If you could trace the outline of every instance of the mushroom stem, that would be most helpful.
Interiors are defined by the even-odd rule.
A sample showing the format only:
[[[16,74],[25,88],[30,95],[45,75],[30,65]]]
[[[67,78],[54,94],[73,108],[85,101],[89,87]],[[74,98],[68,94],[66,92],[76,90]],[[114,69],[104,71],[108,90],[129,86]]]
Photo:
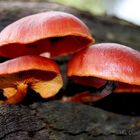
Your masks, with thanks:
[[[107,96],[112,93],[115,88],[115,82],[109,81],[105,84],[105,85],[98,89],[97,90],[97,91],[92,90],[92,88],[87,89],[87,91],[82,92],[70,97],[62,97],[62,102],[78,102],[76,103],[81,102],[94,102],[99,100]]]
[[[107,95],[111,94],[116,87],[116,85],[114,81],[107,81],[107,83],[105,85],[100,88],[99,87],[99,92],[98,90],[96,94],[98,94],[102,95],[102,94],[107,96]]]
[[[24,83],[19,83],[17,86],[16,93],[12,96],[8,98],[7,98],[7,100],[0,102],[2,104],[16,104],[22,101],[24,97],[25,97],[27,93],[28,85]],[[6,93],[3,94],[6,96]],[[8,97],[8,93],[7,92],[7,97]],[[4,92],[6,92],[5,90]]]

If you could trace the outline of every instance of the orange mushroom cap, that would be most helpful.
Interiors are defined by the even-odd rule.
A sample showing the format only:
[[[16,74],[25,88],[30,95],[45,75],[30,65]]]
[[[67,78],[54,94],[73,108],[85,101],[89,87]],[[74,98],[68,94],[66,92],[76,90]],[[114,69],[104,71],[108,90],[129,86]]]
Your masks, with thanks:
[[[92,46],[77,53],[68,64],[67,73],[68,77],[73,77],[78,79],[80,77],[94,77],[102,79],[103,81],[106,80],[115,81],[129,84],[134,85],[140,85],[140,53],[137,51],[131,48],[127,47],[126,46],[114,43],[100,43],[102,44],[98,44],[92,45]],[[86,80],[84,82],[88,84]]]
[[[4,93],[4,95],[8,98],[6,101],[6,103],[10,103],[12,104],[20,102],[24,95],[25,97],[27,90],[27,88],[31,88],[32,89],[41,95],[41,97],[46,98],[48,98],[54,96],[59,90],[62,87],[63,83],[59,68],[57,64],[53,61],[47,58],[46,58],[39,56],[23,56],[5,62],[0,64],[0,89],[3,89]]]
[[[52,57],[60,56],[62,55],[66,55],[80,50],[81,49],[88,47],[90,44],[94,42],[94,40],[91,35],[88,29],[88,28],[81,20],[74,16],[70,14],[62,12],[56,11],[49,11],[51,12],[46,12],[32,15],[25,17],[9,25],[1,31],[0,36],[0,56],[11,58],[12,58],[25,55],[39,54],[43,52],[50,52]]]

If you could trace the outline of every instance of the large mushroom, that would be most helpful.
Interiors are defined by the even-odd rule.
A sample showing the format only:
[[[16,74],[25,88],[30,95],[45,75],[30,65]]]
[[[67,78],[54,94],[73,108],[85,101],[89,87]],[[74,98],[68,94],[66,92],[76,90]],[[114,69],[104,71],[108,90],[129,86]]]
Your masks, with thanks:
[[[46,52],[50,52],[52,57],[60,56],[62,55],[66,55],[80,50],[87,47],[94,42],[94,40],[91,35],[89,31],[87,26],[79,19],[71,14],[66,13],[57,11],[51,11],[49,12],[45,12],[28,16],[18,20],[13,23],[9,25],[1,31],[0,36],[0,55],[1,57],[12,58],[25,55],[37,55]]]
[[[63,83],[59,68],[57,64],[53,61],[47,58],[46,58],[39,56],[29,55],[31,56],[24,56],[9,60],[0,64],[0,88],[3,92],[4,100],[0,103],[13,104],[20,103],[27,93],[27,90],[30,88],[39,93],[41,97],[46,99],[47,98],[54,96],[59,90],[62,87]]]
[[[85,96],[90,97],[84,100],[87,101],[91,100],[95,101],[98,100],[106,96],[114,91],[113,84],[110,83],[115,83],[116,87],[115,93],[116,92],[123,92],[127,90],[131,91],[135,91],[140,89],[140,53],[137,51],[131,48],[127,47],[126,46],[114,43],[102,43],[100,44],[96,44],[86,49],[82,50],[76,54],[74,56],[70,61],[68,64],[67,73],[68,77],[69,77],[77,83],[84,85],[97,88],[98,89],[96,93],[90,94],[86,94],[88,90],[89,89],[90,89],[88,86],[87,90],[83,93],[75,95],[73,98],[64,99],[67,100],[78,101],[82,100],[79,98],[87,97]],[[99,93],[99,91],[102,86],[106,90],[103,90],[104,92]],[[110,87],[108,92],[105,88]]]

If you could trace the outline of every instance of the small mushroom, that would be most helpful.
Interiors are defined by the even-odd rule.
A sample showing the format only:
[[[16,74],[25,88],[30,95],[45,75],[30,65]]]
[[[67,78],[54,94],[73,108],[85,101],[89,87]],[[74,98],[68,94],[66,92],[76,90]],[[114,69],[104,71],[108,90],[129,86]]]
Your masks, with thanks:
[[[48,12],[45,12],[32,15],[20,19],[9,25],[1,31],[0,36],[0,55],[1,57],[12,58],[25,55],[37,55],[46,52],[50,52],[52,57],[53,57],[70,54],[80,50],[87,47],[94,42],[94,40],[91,35],[89,31],[87,26],[79,19],[71,14],[66,13],[57,11],[52,11]]]
[[[122,83],[125,85],[129,86],[131,92],[132,88],[136,87],[140,89],[140,53],[137,51],[131,48],[127,47],[126,46],[114,43],[100,43],[102,44],[97,44],[93,45],[90,47],[83,50],[82,50],[76,54],[74,56],[70,61],[68,64],[67,73],[68,77],[69,77],[76,82],[85,85],[92,87],[96,87],[98,91],[104,84],[108,85],[107,82],[109,81],[115,83],[116,87],[116,91],[122,88],[121,87]],[[105,92],[101,92],[104,94],[100,94],[100,92],[98,92],[92,93],[93,97],[90,99],[95,102],[94,97],[98,93],[98,95],[100,98],[96,99],[98,100],[104,97],[113,92],[114,88],[109,87],[109,93],[106,89],[106,94],[105,96]],[[82,95],[83,94],[79,94],[79,98],[78,100],[78,95],[75,95],[74,98],[68,99],[70,100],[74,100],[75,98],[79,101]],[[128,89],[126,87],[122,86],[124,89]],[[87,88],[87,92],[88,90],[90,88]],[[114,84],[110,85],[111,86]]]
[[[46,58],[39,56],[29,55],[31,56],[24,56],[9,60],[0,64],[0,88],[3,92],[4,100],[0,102],[2,103],[9,104],[15,104],[21,102],[26,95],[29,88],[33,89],[35,91],[40,94],[41,97],[46,99],[55,95],[59,90],[62,87],[63,83],[59,68],[57,64],[53,61],[47,58]]]

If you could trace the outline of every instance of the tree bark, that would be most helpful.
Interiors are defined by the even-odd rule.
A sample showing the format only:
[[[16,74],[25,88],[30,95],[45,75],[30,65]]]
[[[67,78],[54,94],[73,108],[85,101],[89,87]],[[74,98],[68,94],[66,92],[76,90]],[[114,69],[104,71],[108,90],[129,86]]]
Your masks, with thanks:
[[[17,105],[4,105],[0,106],[0,117],[1,115],[0,124],[0,139],[5,140],[33,140],[31,139],[40,140],[78,140],[82,139],[87,140],[97,140],[101,139],[108,140],[129,140],[130,137],[133,140],[137,140],[140,138],[139,133],[140,135],[139,125],[140,117],[133,117],[125,116],[107,112],[97,108],[86,105],[70,103],[62,103],[54,101],[50,102],[42,103],[35,103],[29,106]]]
[[[98,107],[104,106],[106,104],[99,105],[102,101],[98,102],[97,104],[89,105],[69,103],[62,103],[58,101],[52,101],[46,102],[38,101],[34,103],[27,105],[0,105],[0,140],[33,140],[31,139],[39,140],[100,140],[136,140],[140,139],[140,116],[131,116],[125,114],[123,115],[102,110]],[[92,15],[90,13],[61,5],[53,3],[49,3],[43,2],[40,3],[36,2],[10,2],[0,1],[0,30],[2,30],[5,26],[22,17],[32,14],[45,11],[54,10],[59,10],[68,12],[73,14],[78,17],[87,24],[97,42],[117,42],[134,48],[140,50],[139,44],[140,36],[140,27],[119,19],[112,17],[100,17]],[[61,63],[61,59],[59,62],[62,68],[63,75],[65,70],[65,64],[67,60]],[[119,98],[117,101],[117,106],[121,108],[120,103],[122,105]],[[113,99],[109,96],[107,102]],[[63,92],[67,93],[67,88],[65,88]],[[136,104],[140,105],[138,100]],[[136,102],[134,99],[134,103]]]

